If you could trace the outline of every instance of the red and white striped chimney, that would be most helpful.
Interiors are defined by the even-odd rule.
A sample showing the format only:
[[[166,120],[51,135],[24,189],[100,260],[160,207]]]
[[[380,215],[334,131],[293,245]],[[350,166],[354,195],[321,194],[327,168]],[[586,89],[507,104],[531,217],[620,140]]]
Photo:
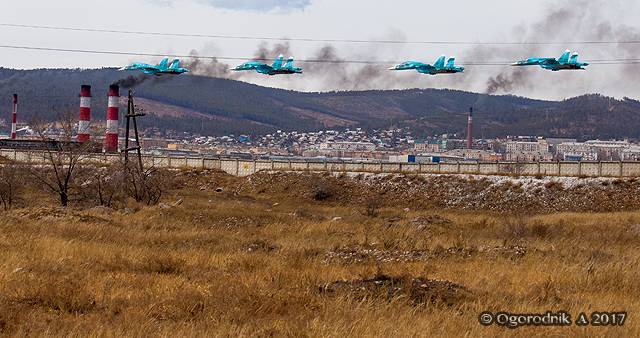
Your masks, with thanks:
[[[107,121],[106,134],[104,142],[104,148],[105,152],[117,152],[118,148],[118,129],[119,107],[119,86],[115,85],[110,85],[108,93],[108,98]]]
[[[13,110],[12,114],[11,135],[11,139],[16,139],[17,137],[17,114],[18,96],[17,94],[13,94]]]
[[[86,142],[90,140],[91,111],[91,85],[82,85],[80,93],[80,115],[78,129],[78,136],[77,138],[78,142]]]

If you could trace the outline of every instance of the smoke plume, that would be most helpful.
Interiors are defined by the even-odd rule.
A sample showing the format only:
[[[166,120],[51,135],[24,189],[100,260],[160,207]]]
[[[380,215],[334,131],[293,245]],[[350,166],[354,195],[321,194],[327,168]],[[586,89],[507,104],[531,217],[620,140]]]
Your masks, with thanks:
[[[150,79],[150,76],[143,74],[139,74],[141,75],[132,75],[128,76],[125,78],[118,80],[113,83],[113,85],[118,85],[119,87],[127,89],[136,87],[141,84]]]
[[[254,54],[253,60],[260,61],[268,61],[275,58],[280,55],[284,55],[284,57],[288,57],[292,55],[290,44],[289,42],[279,43],[275,44],[271,49],[268,44],[263,42],[258,45],[258,49]]]
[[[629,2],[594,0],[565,0],[555,2],[542,18],[527,27],[517,27],[511,35],[511,40],[534,41],[546,41],[550,39],[554,42],[571,41],[603,41],[640,40],[640,33],[639,29],[617,24],[609,20],[616,12],[629,6]],[[584,72],[563,72],[553,73],[532,67],[528,68],[503,67],[499,73],[487,79],[485,92],[490,94],[497,93],[531,92],[542,93],[544,97],[567,89],[563,82],[571,82],[572,86],[583,93],[590,91],[616,88],[625,92],[631,89],[630,84],[636,82],[637,65],[599,65],[594,63]],[[638,44],[619,44],[591,45],[577,44],[565,46],[525,45],[489,48],[485,46],[477,47],[467,52],[475,58],[498,58],[506,55],[513,56],[513,61],[530,57],[558,57],[565,49],[580,52],[581,58],[594,60],[603,59],[637,58],[640,48]]]
[[[485,91],[486,94],[494,94],[500,92],[506,93],[510,93],[516,88],[520,88],[527,84],[527,71],[520,69],[514,69],[507,73],[505,72],[499,74],[495,76],[491,76],[487,81],[487,87]]]
[[[204,59],[198,58],[199,54],[196,50],[192,50],[190,54],[192,57],[184,63],[185,67],[189,69],[190,74],[197,75],[212,77],[223,78],[235,78],[235,77],[230,70],[230,65],[222,62],[215,58],[208,59]]]

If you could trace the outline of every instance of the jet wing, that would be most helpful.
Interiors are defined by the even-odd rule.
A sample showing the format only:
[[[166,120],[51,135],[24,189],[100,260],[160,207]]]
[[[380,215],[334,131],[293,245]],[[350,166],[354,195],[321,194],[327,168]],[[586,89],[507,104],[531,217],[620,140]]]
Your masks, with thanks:
[[[418,72],[428,74],[436,70],[437,68],[431,65],[427,64],[423,64],[416,68],[416,69]]]
[[[264,64],[260,65],[258,65],[253,68],[257,71],[257,72],[262,74],[273,75],[275,71],[275,69],[271,66]]]
[[[557,60],[554,58],[538,58],[538,63],[542,65],[555,65],[559,64],[558,60]]]

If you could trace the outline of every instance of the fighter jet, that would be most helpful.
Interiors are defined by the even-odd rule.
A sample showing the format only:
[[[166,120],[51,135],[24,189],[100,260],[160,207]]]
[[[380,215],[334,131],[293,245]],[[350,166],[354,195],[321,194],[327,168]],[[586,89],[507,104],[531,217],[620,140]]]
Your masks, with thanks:
[[[529,58],[525,60],[516,62],[511,65],[514,66],[526,66],[537,65],[544,69],[553,71],[566,70],[585,70],[584,66],[585,67],[589,65],[588,63],[584,63],[578,62],[578,54],[576,53],[571,54],[571,50],[566,50],[558,59],[552,58]]]
[[[180,60],[178,59],[174,59],[168,69],[162,70],[161,69],[160,74],[178,75],[189,72],[188,68],[181,67]]]
[[[388,69],[393,70],[415,70],[421,73],[430,75],[447,74],[459,73],[464,71],[464,67],[459,66],[455,66],[455,58],[453,57],[449,58],[445,64],[446,55],[441,55],[436,61],[433,66],[431,65],[416,61],[407,61]]]
[[[246,62],[230,70],[235,71],[241,71],[254,70],[259,73],[269,75],[278,75],[283,74],[287,75],[292,74],[300,74],[303,72],[302,68],[296,67],[294,65],[294,60],[291,56],[283,66],[284,56],[280,55],[274,62],[271,66],[257,61],[252,61]]]
[[[185,73],[189,71],[188,69],[180,67],[180,59],[174,59],[169,66],[169,58],[163,58],[158,65],[152,65],[144,63],[134,63],[121,69],[122,70],[139,70],[148,75],[154,75],[158,76],[165,75],[177,75]]]

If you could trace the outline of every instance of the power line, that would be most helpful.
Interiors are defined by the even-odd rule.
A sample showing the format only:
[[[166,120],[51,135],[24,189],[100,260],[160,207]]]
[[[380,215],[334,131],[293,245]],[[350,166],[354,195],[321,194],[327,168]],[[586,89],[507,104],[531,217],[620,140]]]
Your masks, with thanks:
[[[222,60],[245,61],[245,60],[270,61],[270,58],[241,57],[221,56],[185,55],[174,54],[170,55],[154,53],[119,51],[80,49],[55,48],[51,47],[23,46],[13,45],[0,45],[0,48],[25,50],[44,51],[90,54],[113,55],[141,56],[150,57],[163,57],[167,56],[179,58]],[[297,62],[304,63],[317,63],[340,64],[359,64],[382,65],[396,64],[406,61],[360,60],[332,59],[302,59]],[[606,65],[631,64],[640,64],[640,58],[623,58],[619,59],[585,60],[593,64]],[[472,66],[504,66],[512,64],[514,61],[468,61],[461,64]]]
[[[493,42],[487,41],[483,42],[463,41],[440,41],[434,40],[430,41],[406,40],[384,40],[362,39],[332,39],[289,37],[257,36],[207,34],[173,33],[144,31],[124,30],[56,26],[34,25],[7,23],[0,23],[0,26],[18,28],[39,29],[65,31],[88,32],[150,36],[183,37],[241,40],[268,41],[314,42],[329,43],[362,43],[385,44],[452,45],[591,45],[620,44],[640,44],[640,40],[598,41],[591,40],[581,41],[566,41],[562,42],[546,41]]]

